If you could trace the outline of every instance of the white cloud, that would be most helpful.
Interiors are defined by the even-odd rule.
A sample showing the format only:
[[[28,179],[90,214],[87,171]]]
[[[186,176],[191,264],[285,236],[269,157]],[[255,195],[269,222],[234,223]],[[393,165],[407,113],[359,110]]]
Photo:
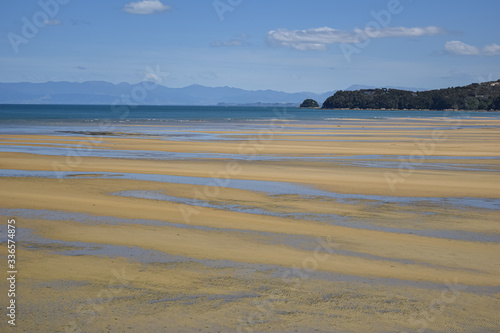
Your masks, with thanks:
[[[62,22],[60,20],[54,19],[50,19],[52,20],[46,20],[43,22],[47,25],[55,26],[62,25]]]
[[[459,41],[450,41],[445,44],[445,49],[447,53],[454,55],[476,56],[485,55],[487,56],[500,55],[500,45],[494,44],[487,45],[482,49],[475,46],[469,45]]]
[[[350,31],[345,31],[333,29],[328,27],[316,28],[305,30],[291,30],[283,29],[273,30],[268,32],[268,40],[271,45],[275,45],[289,47],[299,50],[326,50],[326,46],[330,44],[343,43],[351,44],[362,43],[367,38],[415,37],[429,36],[446,33],[443,29],[433,26],[427,27],[415,27],[411,28],[401,27],[387,27],[379,29],[367,28],[363,30],[357,29]]]
[[[479,55],[480,51],[477,47],[466,44],[459,41],[450,41],[445,44],[445,49],[448,53],[456,55]]]
[[[223,41],[220,40],[214,41],[209,45],[212,47],[232,47],[247,46],[249,37],[248,35],[243,34],[235,38],[229,40]]]
[[[125,5],[123,9],[126,12],[132,14],[138,14],[145,15],[163,11],[168,10],[172,7],[165,5],[158,0],[142,0],[144,1],[133,2]]]
[[[411,28],[401,27],[388,27],[380,29],[366,29],[365,31],[370,37],[375,38],[400,37],[410,37],[431,36],[445,33],[445,30],[441,28],[433,26],[427,27],[415,27]],[[362,31],[357,30],[358,34]]]
[[[500,45],[496,44],[492,44],[485,46],[483,49],[483,53],[486,55],[500,55]]]

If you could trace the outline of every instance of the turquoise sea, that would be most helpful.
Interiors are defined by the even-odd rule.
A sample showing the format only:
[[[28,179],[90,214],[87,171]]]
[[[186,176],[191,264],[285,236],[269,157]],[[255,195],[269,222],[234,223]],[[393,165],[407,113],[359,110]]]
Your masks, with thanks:
[[[423,118],[446,117],[459,118],[480,117],[500,118],[500,112],[428,111],[351,110],[321,110],[284,107],[192,106],[141,106],[77,105],[0,105],[0,123],[5,124],[36,123],[40,124],[47,123],[63,123],[98,122],[104,119],[113,122],[150,122],[193,121],[215,121],[220,122],[261,120],[272,119],[286,119],[300,121],[327,121],[347,118],[356,119],[405,118]]]

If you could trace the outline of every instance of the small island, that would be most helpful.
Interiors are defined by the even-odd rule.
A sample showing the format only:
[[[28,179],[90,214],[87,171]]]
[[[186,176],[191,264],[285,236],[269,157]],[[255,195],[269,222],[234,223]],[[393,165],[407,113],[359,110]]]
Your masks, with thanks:
[[[319,108],[319,106],[318,102],[312,99],[306,99],[300,106],[300,108]]]

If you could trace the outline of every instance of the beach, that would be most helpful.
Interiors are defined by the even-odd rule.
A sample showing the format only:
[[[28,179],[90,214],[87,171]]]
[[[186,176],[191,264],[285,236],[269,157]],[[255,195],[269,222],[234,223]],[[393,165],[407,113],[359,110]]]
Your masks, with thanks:
[[[4,235],[8,219],[16,220],[17,252],[17,327],[20,331],[87,332],[360,332],[443,332],[492,332],[499,329],[500,291],[500,118],[469,117],[463,118],[432,117],[367,119],[297,120],[281,118],[255,121],[118,123],[107,128],[51,125],[50,131],[36,128],[29,133],[4,132],[0,136],[0,213]],[[7,246],[1,246],[2,255],[7,257]]]

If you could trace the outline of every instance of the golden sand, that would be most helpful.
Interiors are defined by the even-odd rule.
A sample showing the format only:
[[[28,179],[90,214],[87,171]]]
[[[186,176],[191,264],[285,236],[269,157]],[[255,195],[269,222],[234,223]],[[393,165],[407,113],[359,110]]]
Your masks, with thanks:
[[[302,332],[433,331],[496,331],[499,327],[500,291],[500,214],[498,210],[417,201],[408,205],[366,198],[344,201],[331,198],[288,194],[276,195],[242,189],[216,187],[213,177],[294,183],[345,195],[380,195],[388,197],[461,197],[496,200],[500,197],[498,159],[476,160],[467,157],[500,157],[500,129],[500,121],[479,119],[460,120],[460,125],[438,133],[430,128],[450,127],[449,121],[432,119],[391,121],[350,120],[341,133],[336,125],[285,123],[279,136],[240,131],[202,131],[228,137],[230,141],[171,141],[148,137],[140,138],[121,137],[1,135],[0,145],[55,147],[57,143],[101,149],[196,153],[220,153],[241,155],[238,159],[202,158],[179,160],[141,160],[94,157],[47,156],[15,152],[0,154],[0,169],[73,172],[72,178],[1,178],[0,199],[3,212],[38,212],[32,217],[15,216],[18,226],[32,233],[18,247],[19,331],[120,332],[150,331],[161,332]],[[193,185],[140,180],[99,178],[101,172],[204,177],[207,183]],[[448,156],[454,159],[421,159],[411,172],[368,164],[375,160],[395,161],[415,155],[418,150],[425,156]],[[180,202],[122,196],[123,191],[154,192],[185,200],[204,199],[210,207],[199,207]],[[306,157],[332,154],[336,156],[383,155],[360,167],[341,160],[313,160]],[[480,164],[491,171],[419,168],[433,163],[467,165]],[[242,153],[297,157],[290,160],[263,161],[241,158]],[[391,186],[386,173],[399,177]],[[309,219],[313,216],[326,216],[322,219]]]

